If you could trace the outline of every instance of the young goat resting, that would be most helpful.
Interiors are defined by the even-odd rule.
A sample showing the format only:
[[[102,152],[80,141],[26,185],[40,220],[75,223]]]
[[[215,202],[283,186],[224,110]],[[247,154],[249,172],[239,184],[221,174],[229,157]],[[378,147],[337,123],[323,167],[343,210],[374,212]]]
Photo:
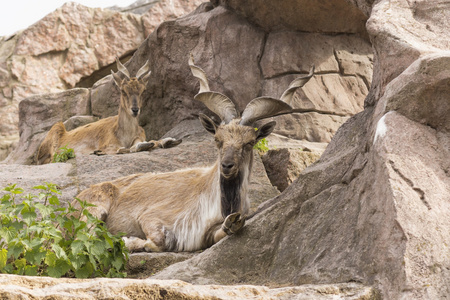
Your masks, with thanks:
[[[82,126],[70,131],[66,131],[65,125],[61,122],[54,124],[41,144],[38,151],[37,158],[37,164],[43,164],[51,162],[54,154],[60,147],[67,146],[74,149],[75,153],[90,154],[109,154],[145,151],[157,148],[169,148],[178,145],[182,141],[171,138],[168,138],[157,141],[152,141],[146,142],[146,137],[144,129],[138,125],[138,117],[141,111],[142,103],[142,94],[146,87],[150,74],[148,61],[140,68],[135,77],[131,77],[127,69],[116,59],[119,72],[127,77],[122,80],[118,73],[112,73],[115,84],[119,87],[121,94],[119,110],[118,115],[99,120],[99,121]]]
[[[221,118],[222,122],[219,126],[207,116],[200,114],[200,120],[206,130],[214,135],[219,154],[217,162],[210,167],[179,170],[174,172],[157,174],[150,173],[132,175],[108,182],[93,185],[79,194],[78,198],[97,205],[90,208],[91,213],[105,221],[107,228],[113,233],[123,232],[127,235],[124,239],[129,251],[193,251],[209,247],[223,238],[240,230],[244,224],[250,204],[247,196],[253,159],[253,146],[261,139],[268,136],[276,126],[274,121],[265,124],[255,130],[254,123],[259,120],[282,114],[290,113],[292,109],[288,104],[277,99],[262,97],[254,99],[248,104],[240,118],[232,101],[224,95],[210,91],[204,71],[195,65],[191,56],[189,63],[192,73],[200,82],[200,91],[195,97]]]

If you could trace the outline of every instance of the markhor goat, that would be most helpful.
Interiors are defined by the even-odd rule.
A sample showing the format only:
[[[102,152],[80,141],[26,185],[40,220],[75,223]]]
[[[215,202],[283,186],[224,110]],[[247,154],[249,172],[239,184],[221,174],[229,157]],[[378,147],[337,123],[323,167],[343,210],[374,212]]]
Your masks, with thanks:
[[[209,91],[208,82],[204,71],[195,65],[191,56],[189,63],[192,73],[200,82],[200,91],[195,97],[221,118],[222,122],[219,126],[205,115],[200,115],[200,120],[206,130],[214,135],[219,156],[217,162],[211,167],[186,169],[168,173],[155,174],[151,173],[132,175],[112,181],[93,185],[79,194],[77,198],[96,204],[89,210],[95,215],[106,222],[107,228],[114,233],[123,232],[127,235],[124,239],[129,251],[193,251],[209,247],[223,238],[236,232],[242,228],[249,210],[248,188],[252,166],[254,145],[261,139],[268,136],[277,124],[273,121],[260,126],[256,131],[253,124],[259,120],[292,112],[292,108],[285,102],[267,97],[255,98],[248,104],[240,117],[232,101],[224,95],[216,92]],[[312,77],[311,73],[308,78],[303,77],[303,84],[297,84],[295,88],[302,86]]]
[[[131,77],[127,69],[117,60],[118,69],[126,78],[122,80],[118,73],[112,73],[115,84],[119,87],[121,94],[119,110],[118,115],[99,120],[99,121],[82,126],[70,131],[66,131],[65,125],[61,122],[54,124],[41,144],[38,151],[37,158],[37,164],[43,164],[51,162],[54,154],[60,147],[67,146],[74,149],[76,153],[88,154],[92,153],[99,154],[109,154],[135,152],[150,150],[154,148],[168,148],[178,145],[182,141],[171,138],[167,138],[159,141],[152,141],[146,142],[146,137],[144,129],[138,125],[138,117],[140,113],[142,105],[142,94],[146,87],[150,74],[148,61],[140,68],[135,77]]]

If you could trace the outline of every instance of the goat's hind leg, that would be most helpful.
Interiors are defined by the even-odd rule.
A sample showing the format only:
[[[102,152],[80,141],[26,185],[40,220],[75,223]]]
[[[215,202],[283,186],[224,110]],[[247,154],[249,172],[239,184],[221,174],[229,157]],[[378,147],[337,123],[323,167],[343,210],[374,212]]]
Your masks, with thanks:
[[[128,249],[132,252],[144,251],[149,252],[158,252],[165,251],[171,249],[166,249],[166,236],[168,233],[160,221],[152,215],[141,215],[141,218],[138,223],[142,232],[146,239],[132,236],[123,238]]]
[[[142,239],[137,237],[132,236],[130,237],[125,237],[121,238],[124,240],[126,246],[130,252],[160,252],[163,250],[155,244],[150,238],[146,239]]]
[[[54,153],[57,151],[60,146],[60,139],[66,132],[63,122],[59,122],[54,124],[49,131],[43,141],[39,147],[36,158],[36,162],[39,166],[39,164],[46,164],[51,162],[53,158]]]

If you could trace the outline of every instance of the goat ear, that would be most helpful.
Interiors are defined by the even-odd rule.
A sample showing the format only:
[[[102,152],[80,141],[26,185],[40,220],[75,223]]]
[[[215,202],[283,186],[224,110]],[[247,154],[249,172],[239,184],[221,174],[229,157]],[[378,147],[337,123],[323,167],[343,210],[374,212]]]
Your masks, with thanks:
[[[257,130],[257,141],[258,141],[270,135],[274,129],[276,125],[276,123],[275,121],[271,121],[271,122],[265,124],[259,128]]]
[[[210,119],[210,118],[203,114],[199,114],[199,118],[204,128],[209,132],[213,134],[215,134],[217,127],[217,126],[214,122],[214,121]]]
[[[116,85],[120,88],[121,88],[122,80],[118,74],[119,73],[114,73],[111,69],[111,71],[113,78],[114,81]]]

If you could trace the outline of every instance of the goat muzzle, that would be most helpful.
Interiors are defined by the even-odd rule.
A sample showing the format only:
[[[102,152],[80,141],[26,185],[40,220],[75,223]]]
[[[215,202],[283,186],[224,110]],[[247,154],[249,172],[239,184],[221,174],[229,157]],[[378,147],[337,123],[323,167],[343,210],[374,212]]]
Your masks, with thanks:
[[[232,149],[228,148],[225,152],[223,157],[222,158],[220,166],[221,168],[221,173],[223,177],[227,179],[235,177],[238,172],[238,167],[234,160],[234,153]]]
[[[131,107],[132,115],[135,117],[137,117],[139,113],[140,109],[137,107],[133,107],[132,109]]]
[[[226,178],[228,178],[232,176],[234,172],[233,171],[235,165],[234,162],[228,161],[224,161],[221,163],[221,167],[222,175]]]

